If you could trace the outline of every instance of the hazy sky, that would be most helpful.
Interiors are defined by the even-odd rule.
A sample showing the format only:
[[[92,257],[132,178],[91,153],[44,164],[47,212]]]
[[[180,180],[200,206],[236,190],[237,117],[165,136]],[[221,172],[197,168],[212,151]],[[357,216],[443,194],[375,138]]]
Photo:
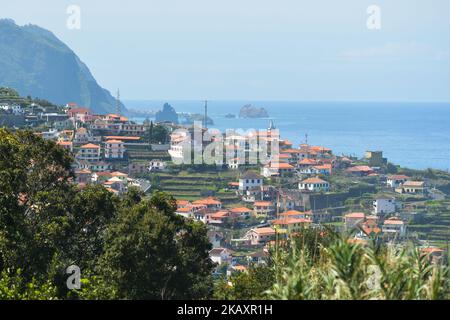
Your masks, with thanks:
[[[309,100],[450,101],[450,0],[309,0],[127,0],[42,0],[38,1],[20,0],[10,1],[0,0],[0,16],[14,19],[20,25],[32,23],[49,29],[73,49],[88,66],[100,84],[113,92],[120,87],[124,99],[187,99],[264,100]],[[69,5],[78,5],[81,9],[81,30],[69,30],[66,26],[67,15],[66,10]],[[368,6],[374,4],[381,8],[381,30],[369,30],[366,25]]]

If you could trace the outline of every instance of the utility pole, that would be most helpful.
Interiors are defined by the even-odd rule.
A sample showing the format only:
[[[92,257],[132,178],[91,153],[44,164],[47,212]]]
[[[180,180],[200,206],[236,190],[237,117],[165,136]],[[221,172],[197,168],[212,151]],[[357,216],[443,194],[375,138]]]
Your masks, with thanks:
[[[119,89],[117,89],[116,104],[116,112],[120,117],[121,113],[121,109],[120,98],[120,93]]]
[[[207,113],[208,106],[208,102],[209,101],[205,100],[204,113],[204,128],[207,129],[207,117],[208,111]]]

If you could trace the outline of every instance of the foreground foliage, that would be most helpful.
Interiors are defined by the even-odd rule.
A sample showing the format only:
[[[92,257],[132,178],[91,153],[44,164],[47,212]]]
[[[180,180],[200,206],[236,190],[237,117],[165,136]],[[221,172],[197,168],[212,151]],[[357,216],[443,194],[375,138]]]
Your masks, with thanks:
[[[266,267],[259,266],[249,270],[247,274],[239,274],[226,281],[221,281],[216,284],[216,298],[247,299],[258,299],[262,297],[267,299],[288,300],[354,299],[403,299],[407,300],[418,299],[448,299],[450,292],[450,274],[449,267],[443,261],[436,263],[432,262],[429,255],[424,254],[418,249],[411,245],[405,247],[380,245],[375,242],[369,246],[350,242],[346,239],[331,234],[325,235],[320,231],[310,230],[290,240],[290,245],[272,250],[272,259]],[[265,284],[265,290],[261,290],[261,284],[259,276],[262,267],[271,277],[266,274],[265,279],[275,279]],[[316,233],[317,237],[312,236]]]
[[[89,186],[81,191],[71,183],[73,176],[71,169],[72,158],[53,142],[44,140],[30,132],[24,131],[10,132],[0,128],[0,299],[197,299],[208,298],[211,294],[211,274],[213,266],[209,258],[210,247],[204,224],[187,221],[175,215],[175,201],[163,193],[156,193],[148,200],[138,190],[131,189],[125,197],[119,199],[101,186]],[[68,276],[65,269],[73,264],[80,268],[82,280],[81,290],[69,291],[66,283]]]

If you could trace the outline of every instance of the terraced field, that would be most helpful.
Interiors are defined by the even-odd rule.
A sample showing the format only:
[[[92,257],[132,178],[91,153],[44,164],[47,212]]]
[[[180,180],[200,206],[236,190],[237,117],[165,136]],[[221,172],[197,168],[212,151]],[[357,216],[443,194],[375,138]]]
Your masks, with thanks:
[[[170,160],[170,156],[167,151],[154,151],[150,150],[149,146],[127,146],[127,152],[130,159],[137,160],[144,160],[149,161],[153,159],[160,159],[166,161]]]
[[[437,202],[439,205],[434,208],[429,208],[424,220],[421,224],[415,224],[409,225],[409,230],[413,231],[418,233],[420,238],[423,239],[428,240],[433,243],[440,246],[446,246],[448,241],[450,241],[450,200]]]
[[[165,191],[171,194],[177,199],[196,200],[205,197],[209,192],[219,199],[226,205],[230,205],[239,203],[240,199],[236,196],[235,191],[223,189],[228,184],[228,182],[237,181],[237,173],[232,172],[190,173],[182,171],[176,174],[170,173],[161,173],[155,174],[155,178],[158,182],[160,188]]]

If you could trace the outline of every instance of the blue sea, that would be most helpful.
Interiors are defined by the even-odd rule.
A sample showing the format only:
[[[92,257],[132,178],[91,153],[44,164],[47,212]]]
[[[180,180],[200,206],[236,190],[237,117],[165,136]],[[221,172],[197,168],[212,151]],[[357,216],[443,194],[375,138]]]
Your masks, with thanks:
[[[286,102],[264,101],[208,101],[208,115],[214,120],[214,127],[225,132],[226,129],[264,129],[268,127],[269,121],[273,120],[275,127],[279,129],[282,137],[290,140],[296,145],[303,143],[308,135],[308,143],[332,148],[335,154],[355,155],[361,158],[366,150],[382,150],[389,161],[404,167],[418,169],[435,168],[449,171],[450,167],[450,103],[400,103],[338,102]],[[170,103],[177,112],[203,113],[204,101],[143,101],[131,100],[123,102],[129,108],[139,110],[159,110],[165,102]],[[258,107],[263,107],[268,111],[270,118],[264,119],[233,119],[224,116],[229,113],[237,115],[244,104],[251,104]],[[135,121],[144,121],[137,117]]]

